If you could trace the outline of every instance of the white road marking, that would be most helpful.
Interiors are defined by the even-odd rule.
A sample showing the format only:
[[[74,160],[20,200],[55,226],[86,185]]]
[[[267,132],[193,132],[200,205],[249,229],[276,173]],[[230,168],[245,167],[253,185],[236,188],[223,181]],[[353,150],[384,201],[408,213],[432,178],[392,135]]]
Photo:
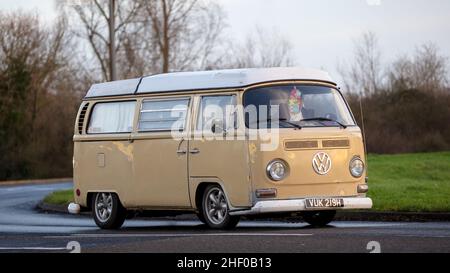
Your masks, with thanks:
[[[428,238],[450,238],[450,235],[430,235],[414,234],[399,234],[394,236],[401,237],[411,237]]]
[[[402,226],[407,225],[407,223],[389,222],[359,222],[347,221],[349,222],[344,221],[340,222],[336,221],[335,222],[331,222],[329,225],[336,227],[347,228],[361,228],[382,227],[389,227]]]
[[[59,247],[0,247],[0,250],[67,250],[67,248]]]
[[[207,233],[203,234],[191,233],[164,234],[163,234],[158,234],[76,234],[56,236],[46,236],[43,238],[104,238],[115,238],[126,237],[124,238],[131,237],[189,237],[212,236],[273,236],[294,237],[311,236],[314,234],[294,233],[296,234],[288,233],[289,234],[283,233]]]

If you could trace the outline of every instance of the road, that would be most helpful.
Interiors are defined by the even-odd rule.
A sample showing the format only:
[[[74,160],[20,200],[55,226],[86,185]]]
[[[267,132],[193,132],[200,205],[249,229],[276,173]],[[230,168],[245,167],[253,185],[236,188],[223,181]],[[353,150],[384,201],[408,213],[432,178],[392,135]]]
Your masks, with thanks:
[[[288,223],[268,221],[242,221],[234,231],[211,231],[198,221],[127,220],[122,229],[117,231],[100,231],[89,217],[60,214],[48,214],[36,211],[35,206],[45,195],[55,190],[71,188],[71,183],[60,183],[58,184],[10,186],[0,186],[0,252],[67,252],[67,242],[74,241],[79,242],[82,252],[198,252],[202,253],[219,252],[247,252],[251,253],[276,252],[369,252],[367,243],[380,246],[380,252],[450,252],[450,222],[411,223],[405,222],[334,222],[327,228],[313,228],[303,223]]]

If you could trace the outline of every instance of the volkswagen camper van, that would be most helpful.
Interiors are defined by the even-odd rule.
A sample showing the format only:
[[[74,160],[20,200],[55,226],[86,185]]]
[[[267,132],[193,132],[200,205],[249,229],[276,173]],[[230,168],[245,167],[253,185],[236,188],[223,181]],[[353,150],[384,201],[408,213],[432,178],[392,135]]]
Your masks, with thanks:
[[[327,73],[319,70],[298,68],[262,68],[170,73],[104,83],[94,84],[88,91],[80,106],[75,124],[73,165],[74,171],[74,201],[67,209],[72,213],[78,213],[82,210],[90,210],[97,225],[105,229],[119,228],[129,216],[141,213],[152,215],[194,212],[201,221],[213,229],[235,228],[241,216],[276,215],[298,214],[311,225],[322,226],[332,221],[337,210],[372,208],[372,200],[367,197],[366,162],[362,133],[339,89]]]

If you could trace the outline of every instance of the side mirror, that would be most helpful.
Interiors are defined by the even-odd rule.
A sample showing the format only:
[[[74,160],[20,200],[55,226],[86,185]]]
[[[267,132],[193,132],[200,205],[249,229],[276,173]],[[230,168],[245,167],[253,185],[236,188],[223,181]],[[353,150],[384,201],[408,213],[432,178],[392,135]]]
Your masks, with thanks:
[[[226,129],[224,129],[224,123],[222,119],[214,119],[211,124],[211,131],[214,133],[221,133],[225,134],[226,133]]]

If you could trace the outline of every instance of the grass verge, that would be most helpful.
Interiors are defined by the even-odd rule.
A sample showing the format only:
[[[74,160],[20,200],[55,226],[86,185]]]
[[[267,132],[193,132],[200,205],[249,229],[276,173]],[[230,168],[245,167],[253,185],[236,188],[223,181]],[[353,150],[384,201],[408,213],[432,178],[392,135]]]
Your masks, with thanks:
[[[406,211],[429,212],[450,212],[450,152],[440,152],[438,153],[425,153],[409,154],[387,155],[369,155],[368,162],[369,190],[369,196],[373,199],[374,205],[374,210],[385,211]]]
[[[66,190],[56,191],[48,195],[44,198],[44,202],[46,203],[58,205],[67,205],[74,200],[73,191],[72,189],[68,189],[70,190]]]

